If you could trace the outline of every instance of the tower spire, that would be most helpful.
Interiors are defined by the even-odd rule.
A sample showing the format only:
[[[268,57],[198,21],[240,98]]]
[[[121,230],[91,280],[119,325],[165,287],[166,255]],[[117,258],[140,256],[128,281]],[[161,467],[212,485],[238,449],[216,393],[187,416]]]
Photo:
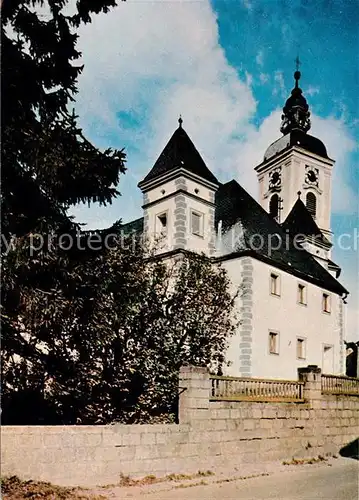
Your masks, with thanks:
[[[301,63],[299,59],[299,58],[298,54],[295,60],[296,68],[295,74],[294,72],[295,84],[295,88],[297,88],[299,87],[298,83],[301,76],[301,74],[299,70],[299,67]]]
[[[301,77],[301,72],[298,70],[301,63],[298,55],[295,60],[296,70],[294,73],[295,85],[291,92],[291,96],[287,100],[283,109],[282,120],[280,131],[285,135],[295,129],[300,130],[306,133],[310,130],[311,125],[309,107],[305,98],[302,94],[302,90],[299,86],[299,81]]]

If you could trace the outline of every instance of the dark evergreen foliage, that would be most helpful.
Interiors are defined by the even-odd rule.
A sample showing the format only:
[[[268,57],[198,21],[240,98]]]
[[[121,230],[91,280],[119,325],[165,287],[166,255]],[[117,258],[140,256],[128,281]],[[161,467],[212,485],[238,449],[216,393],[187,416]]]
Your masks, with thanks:
[[[77,80],[83,68],[77,62],[80,55],[76,48],[77,35],[76,28],[82,23],[90,22],[92,13],[106,12],[117,3],[111,0],[78,1],[77,6],[78,12],[71,16],[62,13],[69,1],[61,0],[50,0],[46,2],[39,0],[4,0],[2,6],[2,111],[2,230],[4,235],[13,234],[19,236],[38,229],[39,221],[56,224],[64,222],[66,208],[78,202],[91,202],[110,203],[117,193],[116,189],[119,179],[119,174],[124,172],[124,152],[110,149],[102,152],[86,139],[77,123],[77,117],[69,109],[77,90]]]
[[[211,265],[204,257],[192,257],[168,267],[155,260],[149,261],[140,242],[132,238],[133,244],[126,250],[112,238],[104,246],[104,239],[109,232],[119,232],[119,224],[101,234],[94,234],[96,249],[91,249],[87,237],[67,215],[67,208],[79,202],[109,204],[117,194],[116,188],[121,174],[125,172],[123,149],[100,151],[85,138],[70,107],[76,93],[77,80],[82,69],[76,62],[80,55],[76,48],[76,30],[80,24],[90,22],[92,13],[107,12],[116,2],[112,0],[78,0],[76,14],[65,15],[66,0],[4,0],[2,6],[2,199],[2,302],[1,306],[2,334],[2,420],[5,424],[126,422],[141,421],[173,412],[176,400],[178,368],[184,363],[215,365],[221,363],[226,342],[234,327],[232,316],[233,298],[228,291],[228,281],[224,271]],[[59,244],[58,237],[65,234],[75,242],[68,248]],[[47,13],[39,12],[45,6],[49,7]]]

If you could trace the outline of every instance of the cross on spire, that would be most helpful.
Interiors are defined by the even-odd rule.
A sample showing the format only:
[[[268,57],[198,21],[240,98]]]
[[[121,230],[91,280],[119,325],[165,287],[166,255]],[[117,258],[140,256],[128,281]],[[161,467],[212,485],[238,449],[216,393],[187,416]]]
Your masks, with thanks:
[[[299,65],[300,67],[301,62],[299,58],[299,56],[298,54],[295,60],[296,68],[296,70],[294,74],[295,82],[295,88],[298,88],[298,83],[301,76],[301,74],[299,70]]]

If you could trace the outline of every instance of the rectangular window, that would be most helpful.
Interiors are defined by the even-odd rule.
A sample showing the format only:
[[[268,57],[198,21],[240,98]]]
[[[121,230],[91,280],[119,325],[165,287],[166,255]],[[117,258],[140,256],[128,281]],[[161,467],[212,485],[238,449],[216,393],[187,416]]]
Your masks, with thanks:
[[[322,308],[323,312],[330,313],[330,295],[326,293],[323,293],[322,300]]]
[[[305,359],[306,357],[305,346],[306,348],[306,343],[304,338],[297,338],[297,342],[296,346],[297,352],[297,358],[300,359]]]
[[[279,296],[280,295],[279,276],[273,273],[271,273],[270,278],[270,284],[271,294]]]
[[[162,234],[167,232],[167,228],[168,222],[167,212],[163,212],[165,213],[158,214],[156,217],[156,228],[158,232],[162,233]]]
[[[269,332],[269,352],[272,354],[278,354],[279,352],[279,336],[277,332]]]
[[[203,215],[196,212],[191,212],[191,230],[192,234],[199,236],[203,236],[203,227],[202,229],[203,223]]]
[[[306,286],[301,284],[298,284],[298,302],[301,304],[305,304],[307,303],[306,298]]]
[[[323,350],[322,369],[322,373],[327,374],[332,374],[334,370],[334,350],[333,345],[325,344],[327,345],[323,345]]]

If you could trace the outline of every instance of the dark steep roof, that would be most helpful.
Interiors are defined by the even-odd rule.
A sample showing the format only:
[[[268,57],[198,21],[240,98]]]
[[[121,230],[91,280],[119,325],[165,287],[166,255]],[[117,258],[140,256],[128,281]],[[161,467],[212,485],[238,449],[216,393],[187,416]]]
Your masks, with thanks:
[[[172,136],[152,168],[143,180],[139,184],[155,179],[177,168],[183,168],[190,172],[195,174],[210,182],[218,184],[218,180],[216,178],[208,168],[191,140],[183,128],[179,126]]]
[[[339,278],[341,274],[341,270],[340,266],[336,264],[336,263],[331,260],[328,260],[328,269],[332,271],[335,271],[336,275],[336,278]]]
[[[139,234],[143,233],[144,227],[144,219],[142,216],[141,218],[134,220],[124,224],[121,224],[117,230],[121,231],[126,235],[134,233]]]
[[[285,231],[287,230],[292,236],[299,235],[312,236],[320,240],[324,243],[330,245],[330,243],[325,237],[321,231],[308,210],[302,200],[298,198],[292,209],[283,223],[282,227]]]
[[[96,235],[94,234],[104,237],[108,235],[114,235],[118,234],[122,232],[125,236],[132,233],[136,233],[140,234],[143,232],[144,224],[144,218],[142,217],[124,224],[121,220],[116,221],[113,225],[105,229],[87,230],[82,231],[83,236]]]
[[[302,131],[297,129],[295,129],[290,132],[277,140],[270,145],[267,149],[264,155],[264,162],[292,147],[297,146],[324,158],[328,158],[327,151],[325,146],[321,140]]]
[[[326,270],[319,264],[311,254],[298,245],[295,246],[293,240],[271,216],[234,180],[233,180],[225,184],[221,185],[216,194],[216,202],[215,223],[217,228],[221,220],[223,235],[231,229],[240,228],[240,235],[237,240],[230,240],[230,247],[226,249],[228,254],[224,258],[230,255],[250,255],[299,277],[338,294],[347,293],[346,289]]]

